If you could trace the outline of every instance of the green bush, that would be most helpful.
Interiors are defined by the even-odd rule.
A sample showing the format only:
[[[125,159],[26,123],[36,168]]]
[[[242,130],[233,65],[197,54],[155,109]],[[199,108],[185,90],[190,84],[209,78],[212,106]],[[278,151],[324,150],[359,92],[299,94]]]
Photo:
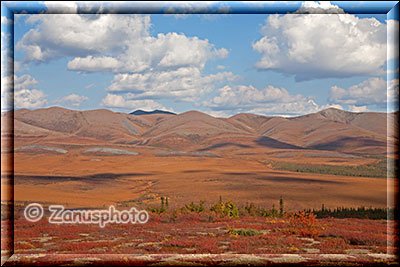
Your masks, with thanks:
[[[223,202],[221,198],[220,199],[216,204],[212,206],[210,210],[213,211],[222,217],[237,218],[239,217],[239,210],[238,208],[233,202],[229,201]]]
[[[260,231],[253,229],[247,229],[239,228],[241,229],[234,228],[230,228],[232,229],[227,230],[227,233],[232,235],[249,236],[261,235],[262,233]]]
[[[273,204],[272,209],[269,210],[263,207],[258,207],[253,204],[255,203],[251,203],[249,204],[245,204],[247,205],[243,207],[245,208],[240,208],[242,216],[243,215],[257,216],[266,217],[277,217],[279,216],[279,212],[275,207]]]
[[[287,162],[279,162],[271,161],[266,163],[272,166],[272,168],[282,170],[286,170],[295,172],[299,172],[314,173],[347,176],[375,177],[394,177],[394,173],[387,173],[386,160],[380,160],[379,162],[370,164],[366,164],[355,166],[339,166],[324,164],[307,164]]]
[[[201,200],[199,204],[199,205],[194,204],[194,202],[192,202],[188,205],[189,204],[185,204],[186,211],[187,210],[193,212],[199,213],[205,211],[204,205],[205,201],[203,200]]]

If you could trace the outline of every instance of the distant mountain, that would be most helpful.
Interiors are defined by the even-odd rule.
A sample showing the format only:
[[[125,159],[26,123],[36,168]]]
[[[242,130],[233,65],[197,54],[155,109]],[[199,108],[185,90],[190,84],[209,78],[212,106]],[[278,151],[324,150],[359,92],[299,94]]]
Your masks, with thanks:
[[[23,109],[15,111],[14,118],[14,140],[34,145],[37,140],[61,143],[93,143],[133,144],[141,146],[157,147],[172,150],[198,151],[243,150],[247,153],[265,153],[265,151],[277,149],[324,150],[346,153],[373,154],[385,154],[389,145],[398,143],[398,128],[393,129],[387,128],[387,119],[396,120],[398,114],[370,112],[355,113],[334,109],[328,109],[316,113],[290,118],[249,114],[238,114],[229,118],[218,118],[196,111],[190,111],[176,115],[171,112],[156,110],[149,112],[138,110],[130,114],[116,113],[105,109],[85,111],[77,111],[55,107],[43,109],[31,110]]]
[[[142,115],[159,114],[163,114],[176,115],[175,113],[167,111],[159,110],[149,111],[137,110],[129,114],[134,115]]]

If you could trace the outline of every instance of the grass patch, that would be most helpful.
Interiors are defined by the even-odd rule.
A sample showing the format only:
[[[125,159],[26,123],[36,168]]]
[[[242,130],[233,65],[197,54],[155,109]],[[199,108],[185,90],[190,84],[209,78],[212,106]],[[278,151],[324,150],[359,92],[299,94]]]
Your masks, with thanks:
[[[350,176],[373,177],[380,177],[384,178],[388,177],[393,178],[395,172],[387,174],[387,160],[385,159],[372,164],[366,164],[355,166],[338,166],[323,164],[307,164],[301,163],[281,162],[271,161],[266,163],[270,165],[275,169],[297,172],[315,173],[345,176]]]

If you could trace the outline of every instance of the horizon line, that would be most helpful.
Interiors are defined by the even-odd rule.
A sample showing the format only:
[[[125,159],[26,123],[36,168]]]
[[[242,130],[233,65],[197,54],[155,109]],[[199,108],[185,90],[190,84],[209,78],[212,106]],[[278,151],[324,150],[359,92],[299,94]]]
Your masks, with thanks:
[[[149,111],[142,109],[136,109],[128,112],[114,111],[110,109],[106,108],[102,108],[81,110],[64,107],[58,106],[51,106],[49,107],[45,107],[33,109],[25,108],[15,108],[7,110],[1,110],[2,114],[12,111],[26,110],[33,111],[39,110],[52,109],[57,108],[71,111],[84,112],[91,111],[104,110],[109,111],[115,113],[120,113],[124,114],[137,116],[148,115],[153,115],[151,114],[147,114],[135,115],[130,113],[138,111],[142,111],[150,113],[156,111],[168,112],[173,114],[164,114],[167,115],[179,115],[190,112],[198,112],[216,118],[230,118],[242,114],[250,114],[259,116],[274,117],[287,117],[292,118],[304,116],[312,114],[316,114],[328,110],[336,110],[340,112],[352,113],[356,114],[367,113],[377,113],[390,114],[394,114],[399,112],[399,110],[394,111],[390,112],[384,111],[381,112],[377,111],[363,111],[359,112],[349,111],[332,107],[325,108],[315,112],[300,114],[289,113],[285,114],[275,113],[268,114],[263,114],[247,112],[240,112],[226,117],[220,116],[216,116],[203,111],[195,110],[189,110],[179,113],[172,111],[160,109],[154,109]]]

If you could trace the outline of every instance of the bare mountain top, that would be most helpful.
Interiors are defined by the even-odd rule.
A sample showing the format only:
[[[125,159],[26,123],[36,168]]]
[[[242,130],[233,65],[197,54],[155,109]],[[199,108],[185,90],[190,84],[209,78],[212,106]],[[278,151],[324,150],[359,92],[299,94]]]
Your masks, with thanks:
[[[273,149],[285,148],[294,149],[314,149],[371,154],[385,154],[387,142],[393,143],[398,142],[398,137],[389,135],[388,139],[386,135],[387,119],[395,118],[395,114],[378,113],[374,112],[354,113],[331,108],[312,114],[290,118],[257,115],[253,114],[238,114],[229,118],[218,118],[196,111],[191,111],[176,115],[152,113],[144,116],[121,113],[117,113],[104,109],[85,111],[77,111],[56,107],[34,110],[23,109],[15,111],[15,137],[25,140],[37,139],[46,140],[77,140],[76,142],[88,141],[119,144],[134,144],[144,146],[150,146],[178,150],[211,150],[226,147]]]
[[[175,113],[167,111],[160,110],[148,111],[144,111],[139,109],[139,110],[134,111],[129,114],[136,115],[144,115],[159,114],[163,114],[176,115]]]

